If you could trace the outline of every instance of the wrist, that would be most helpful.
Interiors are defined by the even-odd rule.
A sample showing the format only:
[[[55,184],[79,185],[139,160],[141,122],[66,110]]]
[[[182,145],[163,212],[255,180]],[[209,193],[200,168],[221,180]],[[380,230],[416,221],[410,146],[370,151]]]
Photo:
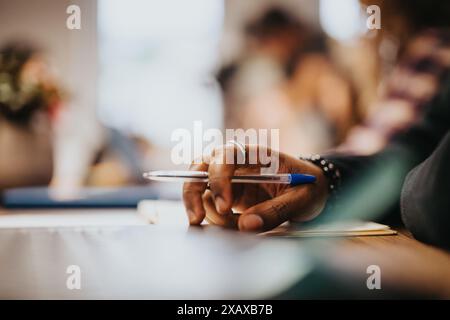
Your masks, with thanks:
[[[307,157],[300,157],[300,159],[308,162],[314,165],[319,168],[322,174],[326,179],[328,187],[328,192],[333,194],[339,189],[340,183],[340,174],[339,170],[334,163],[327,159],[317,154]]]
[[[329,194],[328,187],[328,181],[326,177],[320,167],[311,162],[303,160],[300,160],[300,172],[312,175],[316,177],[316,181],[314,183],[302,186],[301,188],[306,195],[305,198],[306,201],[303,204],[299,213],[292,221],[300,222],[309,221],[315,218],[322,212],[326,205]]]
[[[326,207],[330,208],[329,201],[331,199],[333,199],[332,204],[336,198],[337,191],[339,190],[340,184],[340,174],[339,170],[334,163],[324,158],[319,155],[315,155],[310,157],[301,157],[299,158],[309,165],[309,167],[314,167],[314,174],[317,178],[317,182],[315,188],[315,200],[314,202],[316,205],[314,209],[315,216],[323,212]]]

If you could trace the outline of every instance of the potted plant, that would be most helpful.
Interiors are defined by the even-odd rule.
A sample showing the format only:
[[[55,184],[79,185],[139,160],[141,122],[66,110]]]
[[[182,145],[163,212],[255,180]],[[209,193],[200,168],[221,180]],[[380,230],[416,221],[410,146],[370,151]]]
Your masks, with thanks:
[[[52,172],[52,123],[60,104],[60,93],[51,77],[47,66],[38,51],[30,46],[23,44],[9,44],[0,49],[0,189],[28,185],[39,185],[48,184],[51,178]]]

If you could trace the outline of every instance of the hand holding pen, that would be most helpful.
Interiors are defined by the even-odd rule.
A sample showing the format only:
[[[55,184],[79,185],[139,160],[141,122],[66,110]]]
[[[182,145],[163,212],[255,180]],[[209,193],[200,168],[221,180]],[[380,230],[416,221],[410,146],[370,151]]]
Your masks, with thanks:
[[[229,148],[233,148],[234,152],[239,152],[236,146],[227,145],[210,155],[209,161],[191,165],[189,173],[158,172],[146,174],[147,176],[162,180],[172,179],[173,180],[186,179],[183,188],[183,199],[188,216],[190,224],[198,226],[205,218],[210,223],[228,228],[236,228],[240,230],[258,232],[271,229],[288,220],[303,221],[310,220],[319,214],[323,208],[327,197],[327,182],[320,168],[309,162],[294,158],[279,152],[279,169],[277,175],[261,175],[260,170],[263,166],[259,164],[226,164],[225,157]],[[247,151],[251,148],[263,148],[258,146],[246,146]],[[233,212],[242,213],[236,216]],[[271,152],[268,148],[267,154]]]

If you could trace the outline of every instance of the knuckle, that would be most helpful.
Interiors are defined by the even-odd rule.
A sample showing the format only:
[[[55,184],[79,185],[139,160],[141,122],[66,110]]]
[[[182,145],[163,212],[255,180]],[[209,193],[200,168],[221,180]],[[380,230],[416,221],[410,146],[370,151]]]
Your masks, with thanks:
[[[228,192],[228,190],[231,190],[231,185],[228,180],[229,179],[224,179],[224,177],[216,177],[209,180],[210,189],[215,196],[221,194],[225,192]]]
[[[210,191],[206,191],[201,197],[203,202],[207,202],[211,200],[212,196],[211,198],[211,193]]]
[[[186,202],[191,202],[189,201],[193,198],[192,197],[198,194],[198,192],[191,189],[188,187],[184,187],[183,190],[182,195],[183,193],[183,198],[185,201]]]
[[[199,168],[203,163],[202,159],[195,159],[197,160],[193,160],[189,166],[189,170],[194,170]]]

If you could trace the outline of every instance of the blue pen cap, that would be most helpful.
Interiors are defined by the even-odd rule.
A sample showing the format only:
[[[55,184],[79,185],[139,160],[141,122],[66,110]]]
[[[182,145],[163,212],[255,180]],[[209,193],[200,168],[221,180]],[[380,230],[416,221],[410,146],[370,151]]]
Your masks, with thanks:
[[[290,174],[291,180],[290,185],[293,186],[304,184],[308,184],[313,183],[316,181],[316,177],[312,175],[302,174]]]

